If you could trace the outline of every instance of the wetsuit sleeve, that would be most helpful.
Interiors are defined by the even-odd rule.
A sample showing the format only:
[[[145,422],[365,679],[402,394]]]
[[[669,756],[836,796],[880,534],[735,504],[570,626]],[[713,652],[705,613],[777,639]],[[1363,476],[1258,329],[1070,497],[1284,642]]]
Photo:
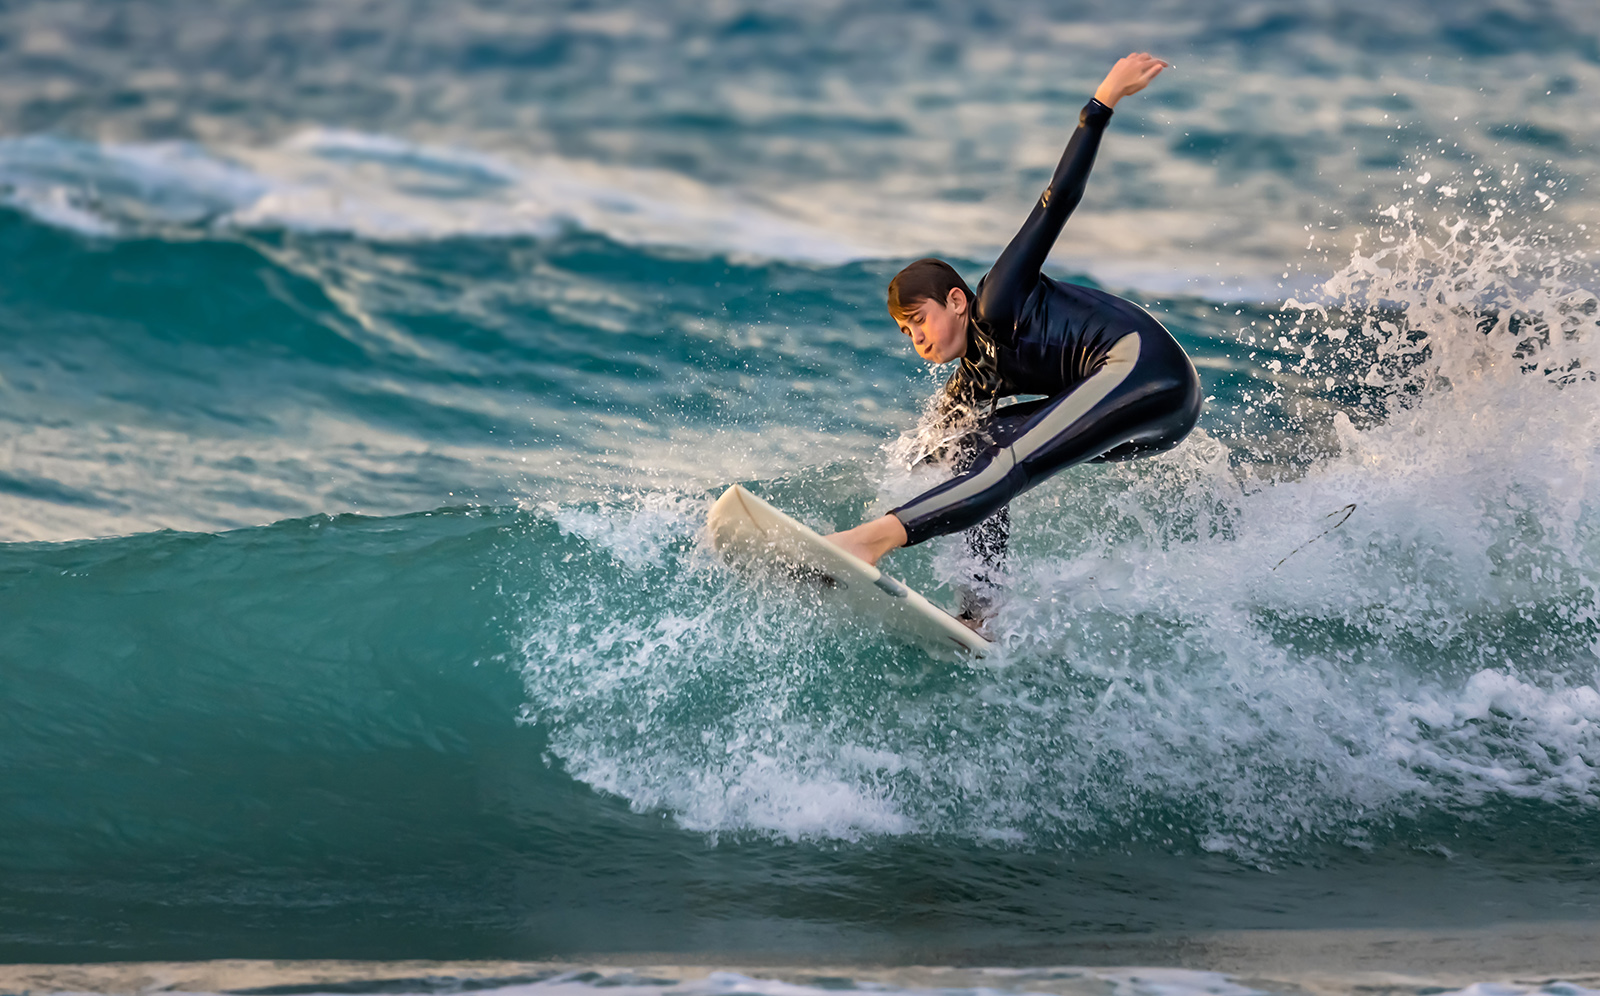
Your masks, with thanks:
[[[1050,183],[1025,222],[984,279],[979,291],[978,311],[986,325],[998,335],[1003,336],[1015,326],[1021,306],[1037,284],[1042,266],[1069,216],[1082,198],[1104,129],[1112,115],[1112,109],[1092,98],[1080,114],[1079,126],[1070,139]]]

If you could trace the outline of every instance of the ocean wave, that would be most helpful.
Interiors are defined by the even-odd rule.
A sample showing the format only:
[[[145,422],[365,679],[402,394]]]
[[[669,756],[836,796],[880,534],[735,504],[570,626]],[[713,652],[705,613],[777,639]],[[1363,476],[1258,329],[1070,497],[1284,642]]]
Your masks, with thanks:
[[[0,499],[46,523],[30,539],[89,520],[211,529],[371,501],[381,513],[474,500],[526,510],[543,540],[514,560],[517,632],[505,651],[520,667],[528,721],[571,777],[697,833],[796,840],[951,839],[1004,847],[1158,846],[1271,862],[1329,845],[1364,847],[1396,825],[1506,800],[1586,819],[1600,804],[1587,771],[1600,761],[1589,695],[1595,631],[1592,512],[1594,296],[1574,275],[1565,247],[1496,228],[1444,227],[1396,212],[1378,240],[1323,288],[1328,305],[1222,311],[1214,303],[1178,300],[1170,311],[1207,368],[1213,406],[1202,431],[1172,455],[1065,477],[1019,503],[1012,600],[997,622],[1006,653],[994,668],[937,672],[917,653],[821,620],[810,605],[741,588],[697,542],[707,488],[743,476],[819,526],[842,526],[919,482],[886,469],[878,449],[921,391],[890,329],[874,326],[883,273],[871,266],[815,267],[682,258],[582,236],[473,248],[379,244],[338,238],[125,242],[109,248],[119,264],[42,300],[82,321],[78,356],[59,357],[48,334],[22,339],[34,385],[7,398],[29,427]],[[510,174],[473,157],[425,160],[410,146],[339,139],[324,149],[350,161],[392,160],[456,186],[500,190]],[[219,324],[204,306],[183,322],[151,322],[137,288],[181,281],[200,304],[213,286],[260,311],[256,323]],[[85,364],[112,390],[91,405],[119,407],[116,428],[84,433],[40,401],[78,404]],[[906,554],[907,577],[941,597],[965,568],[949,551]],[[13,226],[39,258],[37,280],[90,250]],[[518,416],[536,447],[484,443]],[[279,407],[284,390],[309,405]]]
[[[413,241],[473,237],[552,236],[573,228],[598,233],[627,245],[684,247],[707,253],[834,264],[886,254],[882,249],[855,243],[756,203],[734,190],[713,188],[677,173],[552,158],[518,160],[465,149],[412,143],[392,136],[333,129],[309,129],[275,146],[209,151],[192,143],[98,143],[46,136],[0,139],[0,188],[6,201],[41,221],[98,237],[138,234],[163,225],[346,233],[378,241]]]
[[[219,530],[319,512],[399,513],[469,498],[493,504],[599,495],[638,487],[691,485],[808,466],[818,453],[870,452],[913,396],[884,396],[882,385],[906,381],[913,358],[898,354],[892,328],[856,318],[856,299],[879,282],[876,269],[750,263],[634,248],[591,235],[491,240],[473,246],[366,242],[335,235],[204,232],[93,242],[3,211],[0,238],[15,260],[0,306],[15,330],[0,342],[0,416],[8,427],[6,483],[0,485],[0,536],[14,540],[66,539],[156,529]],[[827,373],[833,356],[853,357],[845,373]]]

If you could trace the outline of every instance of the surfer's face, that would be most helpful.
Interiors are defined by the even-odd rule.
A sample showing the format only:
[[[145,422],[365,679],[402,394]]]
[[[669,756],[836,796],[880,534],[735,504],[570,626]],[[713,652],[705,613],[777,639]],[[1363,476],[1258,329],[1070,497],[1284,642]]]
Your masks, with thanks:
[[[917,354],[930,363],[941,364],[957,359],[965,354],[967,346],[966,326],[969,303],[964,292],[958,288],[952,288],[945,302],[926,299],[916,305],[898,320],[901,331],[909,337]]]

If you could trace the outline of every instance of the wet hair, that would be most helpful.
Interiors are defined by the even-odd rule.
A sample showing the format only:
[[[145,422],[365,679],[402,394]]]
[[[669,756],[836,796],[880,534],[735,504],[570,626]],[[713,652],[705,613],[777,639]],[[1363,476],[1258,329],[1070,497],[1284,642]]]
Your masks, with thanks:
[[[937,258],[922,258],[906,266],[889,282],[887,294],[888,309],[896,321],[904,321],[911,310],[930,299],[942,305],[947,301],[950,290],[957,288],[963,291],[970,305],[974,300],[973,292],[951,265]]]

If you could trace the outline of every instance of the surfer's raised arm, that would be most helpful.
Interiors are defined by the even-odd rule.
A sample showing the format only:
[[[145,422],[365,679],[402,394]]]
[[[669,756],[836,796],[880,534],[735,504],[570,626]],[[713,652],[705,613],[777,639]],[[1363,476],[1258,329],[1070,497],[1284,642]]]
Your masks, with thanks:
[[[1118,101],[1145,88],[1168,64],[1146,53],[1132,53],[1117,62],[1080,113],[1079,126],[1071,136],[1050,181],[1028,217],[979,286],[978,311],[994,330],[1015,325],[1015,309],[1020,308],[1037,282],[1042,267],[1068,219],[1083,197],[1104,130]]]
[[[971,546],[996,574],[1005,543],[1005,505],[1018,494],[1068,466],[1091,460],[1121,459],[1176,446],[1196,423],[1200,409],[1200,384],[1192,364],[1162,324],[1136,305],[1104,292],[1050,279],[1040,270],[1070,215],[1081,199],[1105,128],[1118,101],[1142,90],[1170,64],[1147,53],[1132,53],[1114,65],[1084,109],[1050,182],[1018,232],[973,293],[953,267],[939,259],[916,260],[889,284],[888,311],[922,358],[933,363],[962,362],[947,387],[944,409],[975,408],[979,425],[961,443],[955,477],[877,519],[827,538],[872,564],[889,550],[967,529]],[[1046,395],[1042,400],[996,408],[996,400],[1018,394]]]

